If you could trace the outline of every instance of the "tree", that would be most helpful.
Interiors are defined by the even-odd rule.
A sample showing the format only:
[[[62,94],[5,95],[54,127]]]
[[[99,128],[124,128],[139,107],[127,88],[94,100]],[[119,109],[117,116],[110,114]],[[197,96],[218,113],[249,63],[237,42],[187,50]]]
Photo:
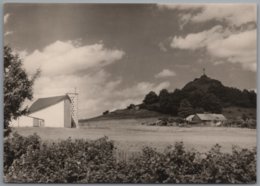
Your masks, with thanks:
[[[178,114],[178,110],[181,100],[185,98],[186,94],[185,91],[183,91],[179,89],[175,89],[173,93],[171,93],[171,101],[172,111],[173,115],[177,115]]]
[[[194,114],[194,111],[191,104],[190,103],[187,99],[183,99],[180,104],[180,106],[178,110],[178,114],[179,116],[184,118],[185,117],[190,116],[188,115]]]
[[[127,107],[128,110],[135,109],[135,105],[133,104],[131,104],[128,106]]]
[[[256,108],[257,102],[257,97],[256,92],[252,91],[249,91],[249,96],[248,94],[250,102],[252,107],[255,108]]]
[[[143,101],[144,104],[149,105],[153,104],[158,102],[159,99],[156,93],[152,91],[150,91],[145,97]]]
[[[201,107],[196,107],[194,110],[195,113],[204,113],[206,111]]]
[[[109,114],[109,110],[107,110],[102,113],[104,115],[105,115]]]
[[[205,94],[205,92],[204,91],[200,89],[197,89],[193,91],[188,94],[187,98],[188,100],[194,108],[199,107],[201,107],[201,101],[203,97]]]
[[[214,113],[221,113],[222,111],[222,107],[220,101],[215,95],[211,93],[207,93],[202,99],[202,100],[201,104],[203,109],[206,111]]]
[[[159,104],[160,110],[162,113],[169,114],[173,114],[172,111],[172,107],[173,109],[172,105],[173,105],[172,101],[171,96],[167,89],[162,89],[159,94]]]
[[[39,74],[39,69],[30,79],[25,70],[22,66],[22,61],[17,54],[15,54],[9,46],[5,46],[4,49],[4,122],[5,136],[9,134],[10,130],[9,129],[9,124],[11,120],[16,118],[27,113],[27,108],[21,108],[23,103],[26,99],[31,100],[33,97],[33,93],[32,88],[34,81]]]

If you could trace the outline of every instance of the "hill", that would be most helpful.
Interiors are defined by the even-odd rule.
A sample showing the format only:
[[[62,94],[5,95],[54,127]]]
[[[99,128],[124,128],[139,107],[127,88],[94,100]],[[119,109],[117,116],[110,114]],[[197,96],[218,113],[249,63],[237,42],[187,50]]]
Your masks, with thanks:
[[[244,90],[242,91],[236,88],[224,86],[220,81],[211,78],[203,74],[200,78],[197,78],[192,81],[187,83],[182,89],[176,89],[172,92],[167,91],[169,90],[163,89],[157,96],[155,92],[149,92],[145,97],[142,106],[142,108],[176,116],[178,115],[182,117],[185,117],[190,114],[195,113],[209,112],[214,113],[222,113],[223,108],[232,107],[251,108],[256,109],[256,93],[253,91]]]
[[[213,79],[203,74],[200,78],[196,78],[196,79],[188,83],[183,87],[182,91],[189,96],[191,96],[196,93],[198,97],[200,93],[206,94],[210,94],[214,95],[218,99],[219,99],[220,103],[223,107],[232,106],[237,106],[247,108],[255,108],[256,106],[256,93],[253,91],[249,91],[245,89],[242,91],[238,89],[237,88],[224,86],[220,81]],[[190,100],[193,101],[195,100]]]
[[[223,88],[224,87],[220,81],[213,79],[212,79],[209,77],[205,75],[203,75],[199,78],[196,78],[192,81],[187,83],[182,89],[183,91],[187,91],[187,92],[196,90],[200,90],[204,92],[208,92],[211,88],[212,87],[219,87]]]
[[[116,110],[112,112],[106,113],[108,114],[103,115],[88,119],[83,119],[79,120],[79,123],[84,123],[90,121],[110,120],[117,119],[128,119],[145,118],[151,118],[166,117],[170,115],[160,113],[158,112],[152,111],[145,109],[119,109],[121,110]]]
[[[188,82],[182,89],[175,89],[172,93],[165,89],[160,91],[159,95],[152,91],[147,94],[141,104],[137,105],[130,104],[126,109],[117,110],[112,112],[104,112],[103,115],[93,118],[82,120],[80,122],[100,120],[121,119],[147,118],[156,117],[178,116],[185,117],[191,114],[207,112],[214,113],[223,113],[228,118],[233,118],[240,117],[243,115],[255,119],[256,117],[256,93],[253,91],[244,90],[242,91],[236,88],[223,85],[220,81],[211,78],[203,74],[200,78],[196,78],[192,81]]]

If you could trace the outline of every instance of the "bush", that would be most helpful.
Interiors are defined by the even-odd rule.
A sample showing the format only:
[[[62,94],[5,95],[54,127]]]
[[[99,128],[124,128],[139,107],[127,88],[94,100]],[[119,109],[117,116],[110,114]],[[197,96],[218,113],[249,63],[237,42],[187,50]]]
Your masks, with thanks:
[[[212,150],[207,153],[206,157],[202,163],[204,168],[201,173],[201,177],[203,182],[212,183],[256,183],[256,149],[251,151],[247,149],[240,150],[236,147],[233,147],[232,154],[224,153],[220,153],[220,146],[216,145]]]
[[[180,142],[166,148],[164,152],[159,152],[154,149],[149,147],[145,147],[140,155],[133,157],[127,161],[117,161],[114,153],[115,148],[113,142],[106,137],[93,141],[67,139],[56,143],[43,143],[36,134],[27,138],[15,134],[12,139],[10,137],[5,143],[5,181],[12,183],[256,183],[256,150],[240,149],[233,147],[232,153],[222,153],[219,145],[214,146],[210,151],[203,154],[192,150],[188,151],[184,148],[184,144]],[[17,150],[21,147],[21,151]]]
[[[226,121],[220,126],[230,127],[234,127],[247,128],[256,129],[257,122],[255,121],[257,120],[251,119],[244,120],[240,119],[230,119]]]
[[[34,150],[40,148],[40,137],[35,134],[27,137],[24,137],[16,133],[13,133],[13,136],[11,136],[7,137],[4,141],[4,172],[5,174],[11,165],[12,165],[13,161],[19,159],[22,155],[26,153],[29,147]]]
[[[107,110],[103,112],[102,115],[106,115],[109,114],[109,111]]]
[[[110,175],[108,172],[113,168],[115,161],[113,157],[113,152],[114,146],[112,142],[107,140],[107,136],[98,140],[94,141],[77,140],[73,141],[70,139],[62,141],[58,143],[46,144],[48,143],[41,143],[40,148],[33,148],[33,146],[27,146],[27,152],[14,161],[12,165],[10,166],[6,175],[6,180],[7,182],[46,183],[71,183],[78,182],[83,179],[88,183],[101,182],[109,182],[106,177]]]

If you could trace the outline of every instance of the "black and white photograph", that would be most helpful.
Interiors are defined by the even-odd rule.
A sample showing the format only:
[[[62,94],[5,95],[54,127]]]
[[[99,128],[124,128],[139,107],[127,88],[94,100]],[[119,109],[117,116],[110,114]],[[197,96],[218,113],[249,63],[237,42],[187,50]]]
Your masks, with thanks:
[[[256,184],[257,113],[257,5],[253,3],[150,3],[144,4],[124,3],[4,3],[3,8],[3,94],[4,98],[3,139],[3,179],[5,183],[73,183],[90,184],[94,183],[141,184]]]

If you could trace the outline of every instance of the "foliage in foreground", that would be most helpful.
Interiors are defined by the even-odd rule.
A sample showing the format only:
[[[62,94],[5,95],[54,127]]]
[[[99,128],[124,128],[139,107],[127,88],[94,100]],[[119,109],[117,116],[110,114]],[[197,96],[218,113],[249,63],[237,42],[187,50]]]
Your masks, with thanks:
[[[30,78],[29,76],[23,67],[21,58],[16,54],[14,52],[9,46],[4,46],[4,130],[4,135],[7,136],[10,132],[9,124],[11,120],[16,118],[27,113],[27,108],[22,108],[22,105],[25,100],[31,100],[33,97],[33,92],[32,87],[35,80],[39,75],[40,71],[39,70]]]
[[[203,154],[195,151],[186,151],[182,142],[177,143],[172,147],[166,148],[164,152],[159,152],[149,147],[145,147],[140,155],[126,161],[117,161],[114,154],[115,148],[113,142],[104,137],[94,141],[78,140],[73,140],[69,139],[54,143],[43,143],[38,136],[34,135],[27,137],[23,137],[15,133],[12,137],[5,139],[4,150],[5,154],[4,161],[5,182],[17,183],[21,182],[26,183],[256,183],[256,150],[240,149],[234,147],[231,154],[220,152],[221,147],[217,144],[208,152]]]

